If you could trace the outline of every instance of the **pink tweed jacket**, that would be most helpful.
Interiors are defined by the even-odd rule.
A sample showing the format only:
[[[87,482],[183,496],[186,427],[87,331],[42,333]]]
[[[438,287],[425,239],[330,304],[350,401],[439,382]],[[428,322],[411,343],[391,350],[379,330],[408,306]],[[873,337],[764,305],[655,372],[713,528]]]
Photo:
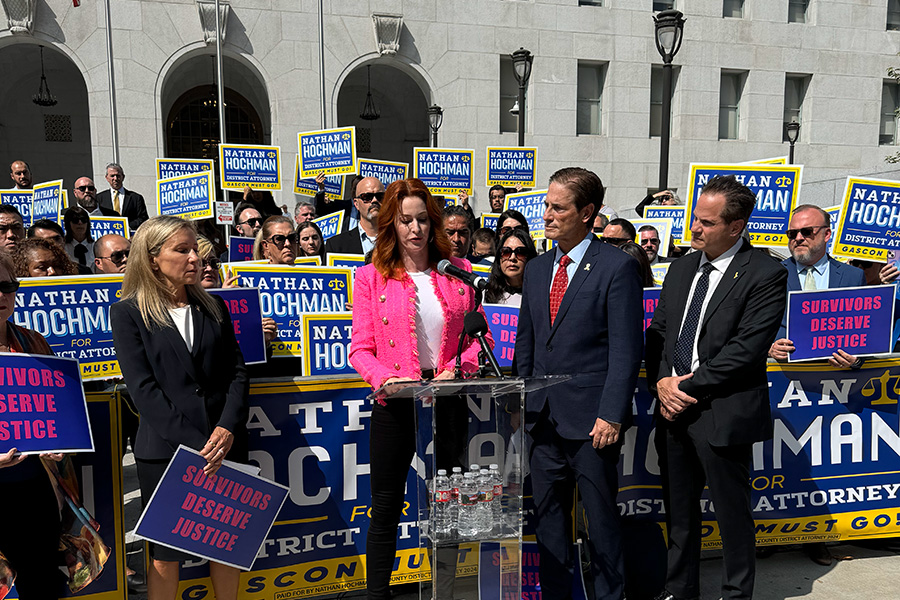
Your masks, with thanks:
[[[417,379],[421,378],[421,368],[418,355],[415,319],[415,286],[409,274],[401,280],[391,279],[385,280],[372,264],[357,269],[355,276],[353,304],[352,337],[349,360],[360,376],[376,390],[387,380],[393,377]],[[460,335],[464,332],[464,315],[474,306],[474,291],[459,281],[431,271],[431,280],[443,310],[444,323],[437,371],[453,370]],[[479,344],[474,340],[468,340],[462,355],[462,369],[466,372],[476,372]],[[470,263],[466,260],[451,258],[452,264],[471,272]]]

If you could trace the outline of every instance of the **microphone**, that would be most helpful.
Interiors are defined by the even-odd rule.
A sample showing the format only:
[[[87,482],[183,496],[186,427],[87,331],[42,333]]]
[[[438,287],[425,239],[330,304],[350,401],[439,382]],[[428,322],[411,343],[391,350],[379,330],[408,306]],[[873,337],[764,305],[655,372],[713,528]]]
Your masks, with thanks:
[[[473,311],[466,314],[464,318],[464,329],[467,335],[478,340],[483,353],[495,375],[499,378],[504,378],[501,371],[498,363],[485,337],[489,330],[488,325],[484,317],[481,313]]]
[[[461,281],[476,290],[483,291],[487,285],[487,280],[479,276],[453,265],[449,260],[445,259],[439,262],[437,266],[437,271],[443,275],[452,277]]]

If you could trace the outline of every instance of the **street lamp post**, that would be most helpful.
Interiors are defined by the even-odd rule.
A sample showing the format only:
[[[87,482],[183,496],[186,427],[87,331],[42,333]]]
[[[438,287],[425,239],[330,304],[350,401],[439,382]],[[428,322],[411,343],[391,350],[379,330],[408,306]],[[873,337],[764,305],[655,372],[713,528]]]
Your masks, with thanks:
[[[679,50],[682,42],[684,21],[683,14],[676,10],[665,10],[654,16],[655,28],[655,40],[657,49],[663,60],[663,89],[660,152],[659,179],[659,191],[668,189],[668,171],[671,116],[672,74],[672,61]]]
[[[432,147],[438,147],[438,131],[442,124],[442,119],[443,111],[441,107],[435,104],[428,108],[428,112],[429,122],[432,133]]]
[[[786,135],[790,144],[789,155],[789,164],[794,164],[794,146],[799,137],[800,123],[793,121],[785,124]]]
[[[522,147],[526,144],[524,140],[525,134],[525,119],[526,115],[525,106],[525,91],[531,76],[533,57],[529,50],[521,48],[512,53],[511,57],[513,62],[514,74],[518,83],[518,97],[517,101],[518,111],[518,146]]]

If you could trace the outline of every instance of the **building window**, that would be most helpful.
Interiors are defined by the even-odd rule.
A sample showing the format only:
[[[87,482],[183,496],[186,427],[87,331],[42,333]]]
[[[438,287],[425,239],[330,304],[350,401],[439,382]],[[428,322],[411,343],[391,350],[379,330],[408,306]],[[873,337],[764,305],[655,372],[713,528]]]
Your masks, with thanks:
[[[897,111],[900,110],[900,85],[892,81],[887,81],[883,82],[882,97],[881,121],[879,135],[879,145],[897,145],[898,141],[897,136],[897,126],[898,118]]]
[[[601,6],[603,5],[603,1],[601,0],[579,0],[578,3],[579,6]]]
[[[650,137],[659,137],[661,134],[662,121],[663,87],[663,66],[654,64],[651,69],[650,104],[650,129],[649,133]],[[672,73],[672,97],[674,95],[680,70],[678,66],[673,66]]]
[[[666,10],[670,10],[675,8],[675,0],[653,0],[652,7],[653,12],[660,12]]]
[[[518,131],[518,114],[513,114],[510,112],[516,105],[518,97],[518,83],[516,79],[512,60],[509,55],[500,55],[499,121],[501,133]]]
[[[601,63],[595,63],[579,61],[577,69],[577,119],[576,134],[584,134],[597,135],[601,134],[601,104],[603,87],[605,75],[605,65]]]
[[[888,0],[887,7],[887,11],[886,30],[900,30],[900,0]]]
[[[723,71],[721,75],[720,88],[719,131],[718,135],[719,139],[738,139],[740,112],[740,103],[745,76],[744,72],[727,72]]]
[[[788,0],[788,23],[807,23],[807,12],[809,4],[809,0]]]
[[[792,122],[801,123],[801,115],[803,103],[810,79],[810,75],[797,75],[787,74],[785,80],[784,108],[783,119],[783,125]],[[786,131],[783,126],[783,142],[788,142]]]
[[[739,18],[743,18],[744,14],[744,0],[723,0],[723,17]]]

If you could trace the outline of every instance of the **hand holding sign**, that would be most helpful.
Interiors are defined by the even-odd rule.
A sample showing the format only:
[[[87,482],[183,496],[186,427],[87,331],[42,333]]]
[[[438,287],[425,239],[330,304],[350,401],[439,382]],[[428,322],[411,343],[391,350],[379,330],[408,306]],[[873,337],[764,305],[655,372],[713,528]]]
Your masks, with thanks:
[[[226,429],[222,427],[216,427],[201,451],[200,455],[207,461],[207,465],[203,469],[204,473],[208,476],[214,475],[221,466],[224,459],[227,455],[231,448],[234,440],[234,435]]]

